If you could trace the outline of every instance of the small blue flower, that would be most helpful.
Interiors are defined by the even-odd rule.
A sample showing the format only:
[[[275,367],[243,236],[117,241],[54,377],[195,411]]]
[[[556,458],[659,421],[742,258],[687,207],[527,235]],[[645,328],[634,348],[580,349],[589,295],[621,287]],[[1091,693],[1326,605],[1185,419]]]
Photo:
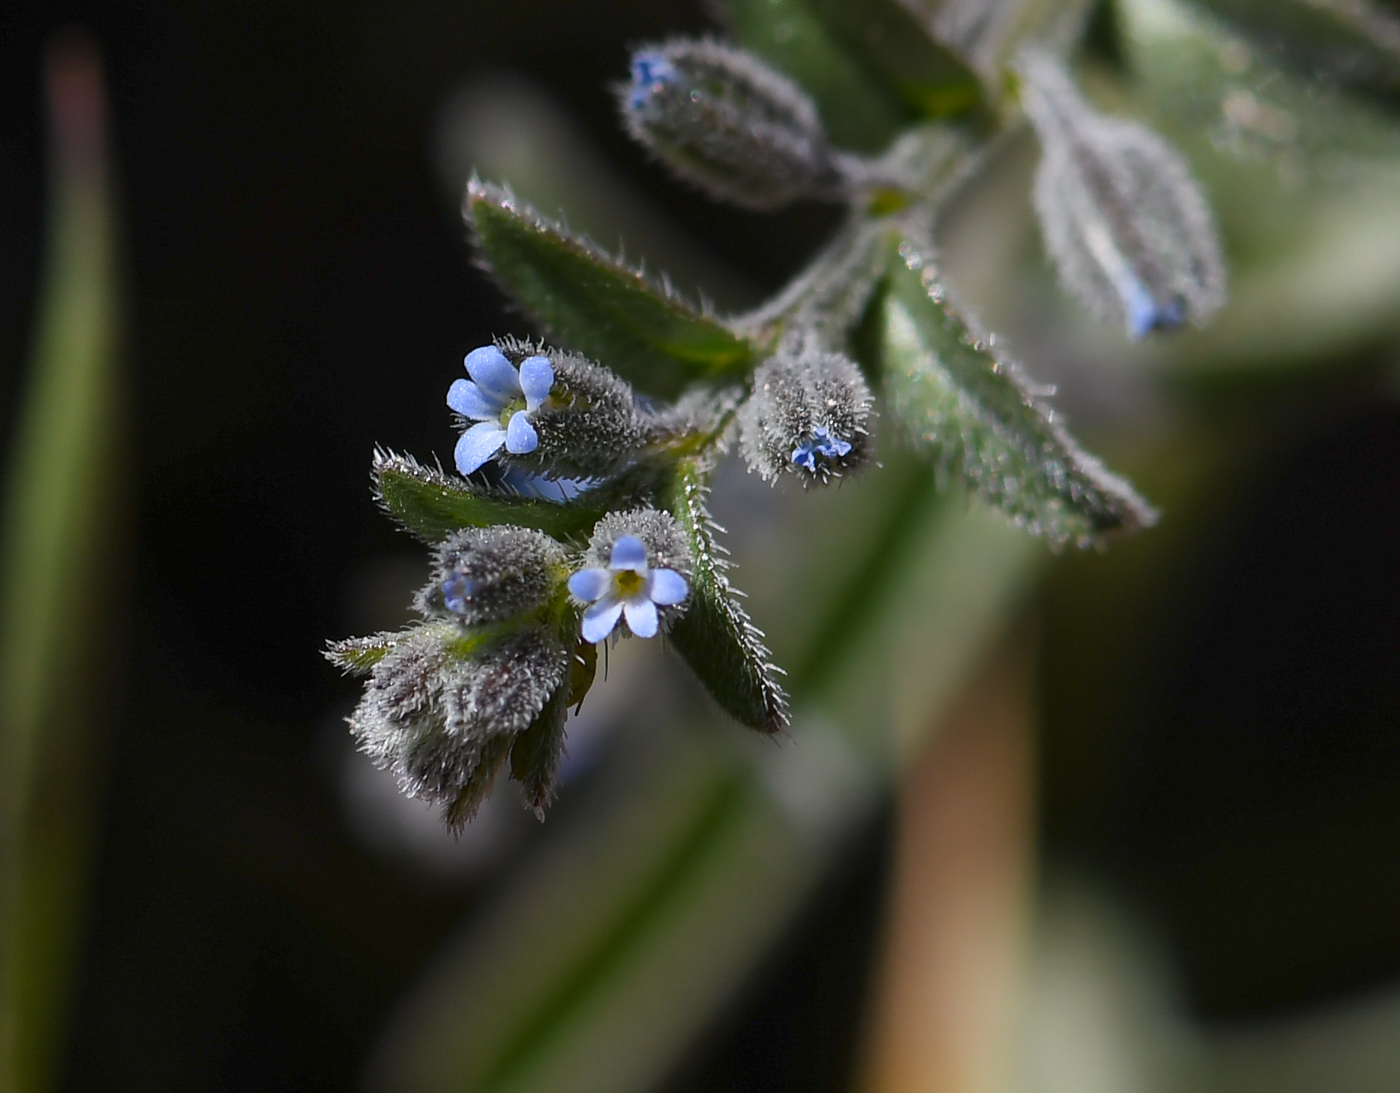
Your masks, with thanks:
[[[1159,302],[1138,279],[1126,273],[1119,278],[1116,286],[1123,303],[1130,337],[1135,340],[1141,339],[1153,330],[1176,330],[1187,322],[1186,301],[1179,295],[1173,296],[1164,303]]]
[[[444,581],[442,586],[444,607],[449,611],[455,614],[467,614],[470,598],[476,590],[476,582],[468,578],[463,574],[458,573],[451,576]]]
[[[652,52],[639,52],[633,56],[631,64],[632,85],[629,97],[629,105],[633,110],[640,111],[647,105],[648,99],[653,91],[675,80],[676,72],[670,61],[663,54]]]
[[[504,470],[501,481],[502,485],[525,497],[560,503],[570,502],[596,486],[602,480],[590,478],[561,478],[553,479],[525,471],[517,467],[511,467]]]
[[[454,454],[458,471],[465,475],[477,470],[503,446],[512,454],[524,454],[535,450],[539,442],[538,434],[528,417],[546,401],[554,382],[554,372],[549,360],[543,356],[528,357],[516,368],[495,345],[476,348],[467,355],[464,362],[471,379],[458,379],[450,386],[446,403],[453,410],[475,423],[463,433],[456,446]]]
[[[582,637],[589,642],[600,642],[612,633],[620,618],[625,617],[628,628],[636,636],[646,638],[654,636],[659,630],[658,606],[671,606],[683,602],[689,594],[688,582],[681,574],[670,568],[649,569],[646,546],[636,536],[623,535],[613,544],[608,567],[588,568],[573,574],[568,581],[568,589],[579,601],[592,602],[582,617]]]
[[[851,443],[840,438],[832,436],[826,428],[821,426],[814,426],[812,430],[812,439],[802,443],[792,452],[792,462],[815,474],[817,470],[817,457],[821,456],[828,460],[833,460],[847,455],[852,449]]]

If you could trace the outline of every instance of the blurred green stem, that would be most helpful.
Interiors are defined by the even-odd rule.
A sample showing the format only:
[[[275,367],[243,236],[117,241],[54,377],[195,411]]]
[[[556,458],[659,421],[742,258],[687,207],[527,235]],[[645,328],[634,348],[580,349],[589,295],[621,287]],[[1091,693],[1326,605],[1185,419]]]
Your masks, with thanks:
[[[45,64],[51,119],[50,230],[28,389],[20,409],[7,477],[0,567],[0,906],[0,1089],[25,1093],[52,1088],[58,1082],[57,1062],[75,959],[91,827],[97,722],[109,706],[99,669],[112,646],[103,640],[106,617],[121,589],[125,558],[120,551],[118,465],[120,419],[114,363],[116,316],[111,213],[105,160],[102,76],[95,46],[84,36],[68,33],[53,42]]]

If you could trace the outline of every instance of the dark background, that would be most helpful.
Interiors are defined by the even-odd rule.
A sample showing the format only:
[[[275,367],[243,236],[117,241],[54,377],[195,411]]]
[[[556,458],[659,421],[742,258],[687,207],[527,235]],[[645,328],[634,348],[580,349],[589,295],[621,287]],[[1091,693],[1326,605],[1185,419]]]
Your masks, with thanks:
[[[127,660],[102,793],[98,865],[65,1087],[84,1090],[340,1090],[352,1087],[373,1035],[395,998],[482,891],[367,854],[348,835],[323,739],[355,690],[318,656],[323,640],[351,632],[350,596],[367,557],[413,550],[372,507],[366,486],[372,445],[446,454],[453,439],[441,397],[466,348],[523,326],[471,264],[455,206],[434,176],[428,149],[437,108],[454,87],[488,69],[525,73],[557,96],[615,165],[759,288],[772,289],[805,258],[831,214],[809,208],[766,219],[720,209],[665,180],[619,133],[606,83],[626,75],[627,43],[710,27],[699,4],[519,2],[185,3],[11,5],[0,38],[0,422],[8,434],[29,342],[43,239],[44,147],[41,52],[52,32],[75,23],[90,30],[105,55],[119,190],[137,544]],[[1338,366],[1361,376],[1321,414],[1289,416],[1219,518],[1161,575],[1172,595],[1148,596],[1121,573],[1113,584],[1092,556],[1059,566],[1043,599],[1047,855],[1107,877],[1167,937],[1199,1017],[1230,1021],[1301,1010],[1389,981],[1400,971],[1400,417],[1374,377],[1394,356],[1384,346]],[[838,1090],[849,1065],[883,884],[888,818],[881,818],[729,1016],[676,1075],[675,1089]],[[1256,392],[1235,388],[1188,392],[1223,429],[1261,420]],[[1308,407],[1319,399],[1301,380],[1269,391],[1270,407]]]

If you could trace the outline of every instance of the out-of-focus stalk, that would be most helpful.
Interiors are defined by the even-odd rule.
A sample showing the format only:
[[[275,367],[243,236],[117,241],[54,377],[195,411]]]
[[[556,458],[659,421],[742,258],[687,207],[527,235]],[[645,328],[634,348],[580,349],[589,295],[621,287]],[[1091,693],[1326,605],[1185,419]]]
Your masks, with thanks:
[[[900,785],[894,884],[882,967],[861,1088],[868,1093],[1004,1093],[1015,1079],[1016,1037],[1024,980],[1023,958],[1033,864],[1032,743],[1033,712],[1029,646],[1006,647],[970,685],[941,726],[907,766]]]
[[[117,336],[112,214],[105,146],[105,113],[100,58],[91,40],[71,31],[53,41],[45,61],[51,132],[49,235],[30,374],[7,467],[0,565],[0,1089],[25,1093],[54,1087],[80,927],[95,796],[97,728],[111,711],[109,619],[126,581],[120,461],[121,412],[114,358]]]

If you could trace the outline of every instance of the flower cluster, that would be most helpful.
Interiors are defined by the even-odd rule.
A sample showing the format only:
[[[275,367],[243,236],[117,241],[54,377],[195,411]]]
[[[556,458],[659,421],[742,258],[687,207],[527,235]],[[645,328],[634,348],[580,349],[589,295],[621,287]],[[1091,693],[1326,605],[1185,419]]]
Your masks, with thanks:
[[[452,474],[382,450],[374,462],[376,496],[393,519],[434,547],[434,575],[414,600],[422,620],[404,631],[333,643],[329,659],[368,680],[350,728],[366,754],[398,776],[405,791],[438,803],[448,823],[466,823],[503,770],[523,784],[527,803],[539,813],[552,794],[569,715],[593,685],[598,643],[663,635],[722,709],[760,732],[783,732],[790,703],[761,632],[746,613],[706,506],[715,466],[732,449],[766,482],[824,486],[873,464],[877,415],[895,426],[881,443],[902,443],[1034,535],[1082,547],[1151,523],[1156,515],[1130,486],[1077,446],[1038,388],[946,289],[938,270],[931,230],[958,186],[999,158],[989,154],[1005,128],[1025,116],[1043,148],[1034,194],[1047,250],[1072,293],[1136,337],[1204,320],[1223,301],[1223,267],[1206,203],[1180,156],[1141,125],[1099,114],[1078,92],[1066,63],[1067,26],[1051,3],[1013,18],[919,18],[904,4],[881,5],[877,35],[853,7],[833,2],[804,7],[803,46],[787,48],[792,28],[761,3],[736,28],[770,59],[721,41],[673,39],[638,50],[617,99],[625,127],[666,168],[714,198],[763,211],[801,200],[844,203],[845,223],[790,285],[750,314],[721,318],[530,208],[505,187],[470,179],[463,210],[482,264],[553,344],[506,337],[471,350],[446,396],[459,428]]]

